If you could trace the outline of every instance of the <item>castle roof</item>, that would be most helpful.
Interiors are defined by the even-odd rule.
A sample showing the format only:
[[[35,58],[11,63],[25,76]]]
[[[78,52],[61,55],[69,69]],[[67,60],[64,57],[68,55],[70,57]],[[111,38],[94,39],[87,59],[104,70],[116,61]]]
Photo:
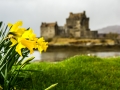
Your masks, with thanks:
[[[54,22],[50,23],[43,23],[42,22],[41,27],[55,27],[57,24],[57,22],[52,23]]]
[[[81,13],[74,13],[70,12],[70,14],[68,18],[75,19],[79,19],[83,17],[83,16],[87,16],[85,15],[85,11]]]

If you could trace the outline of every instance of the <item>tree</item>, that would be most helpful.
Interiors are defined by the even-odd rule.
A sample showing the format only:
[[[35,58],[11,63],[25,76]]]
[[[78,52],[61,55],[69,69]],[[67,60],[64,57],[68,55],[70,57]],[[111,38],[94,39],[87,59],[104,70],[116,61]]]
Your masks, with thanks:
[[[108,39],[111,39],[116,40],[119,34],[117,33],[109,32],[111,33],[106,34],[106,38]]]

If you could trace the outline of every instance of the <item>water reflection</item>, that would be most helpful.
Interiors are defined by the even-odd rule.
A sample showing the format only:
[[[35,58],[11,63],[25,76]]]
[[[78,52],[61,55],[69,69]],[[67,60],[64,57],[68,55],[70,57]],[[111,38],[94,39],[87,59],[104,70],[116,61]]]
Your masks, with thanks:
[[[98,52],[92,53],[95,55],[99,57],[111,57],[116,56],[120,56],[120,52],[116,51],[118,52],[112,52],[108,51],[110,52]]]
[[[86,51],[78,51],[70,50],[72,51],[68,50],[70,51],[65,50],[67,51],[56,51],[48,52],[44,52],[41,54],[37,51],[36,51],[31,55],[29,56],[35,56],[35,59],[32,61],[52,61],[50,62],[56,61],[60,61],[73,56],[76,55],[82,55],[85,54],[83,55],[88,54],[94,55],[100,57],[109,57],[116,56],[120,56],[120,51],[114,52],[116,51],[106,51],[102,52],[96,51],[98,52]]]

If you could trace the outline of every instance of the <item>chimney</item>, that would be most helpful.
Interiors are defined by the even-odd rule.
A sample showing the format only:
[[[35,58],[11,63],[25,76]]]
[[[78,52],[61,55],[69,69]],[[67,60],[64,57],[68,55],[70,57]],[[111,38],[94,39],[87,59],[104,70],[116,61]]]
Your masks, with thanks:
[[[83,11],[83,15],[84,14],[87,12]]]

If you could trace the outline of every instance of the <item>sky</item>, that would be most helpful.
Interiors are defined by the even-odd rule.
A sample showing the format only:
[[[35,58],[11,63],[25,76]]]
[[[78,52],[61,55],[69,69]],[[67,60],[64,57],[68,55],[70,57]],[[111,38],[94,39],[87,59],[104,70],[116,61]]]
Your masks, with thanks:
[[[42,22],[57,22],[59,26],[63,26],[66,22],[66,18],[68,18],[70,12],[76,13],[80,13],[84,11],[86,11],[86,15],[90,18],[89,25],[89,26],[91,30],[95,30],[103,28],[107,26],[116,25],[120,25],[120,4],[119,6],[120,0],[0,0],[0,21],[2,21],[6,24],[10,22],[10,23],[14,23],[20,20],[23,21],[23,27],[27,28],[31,27],[39,38],[40,34],[40,26]]]

